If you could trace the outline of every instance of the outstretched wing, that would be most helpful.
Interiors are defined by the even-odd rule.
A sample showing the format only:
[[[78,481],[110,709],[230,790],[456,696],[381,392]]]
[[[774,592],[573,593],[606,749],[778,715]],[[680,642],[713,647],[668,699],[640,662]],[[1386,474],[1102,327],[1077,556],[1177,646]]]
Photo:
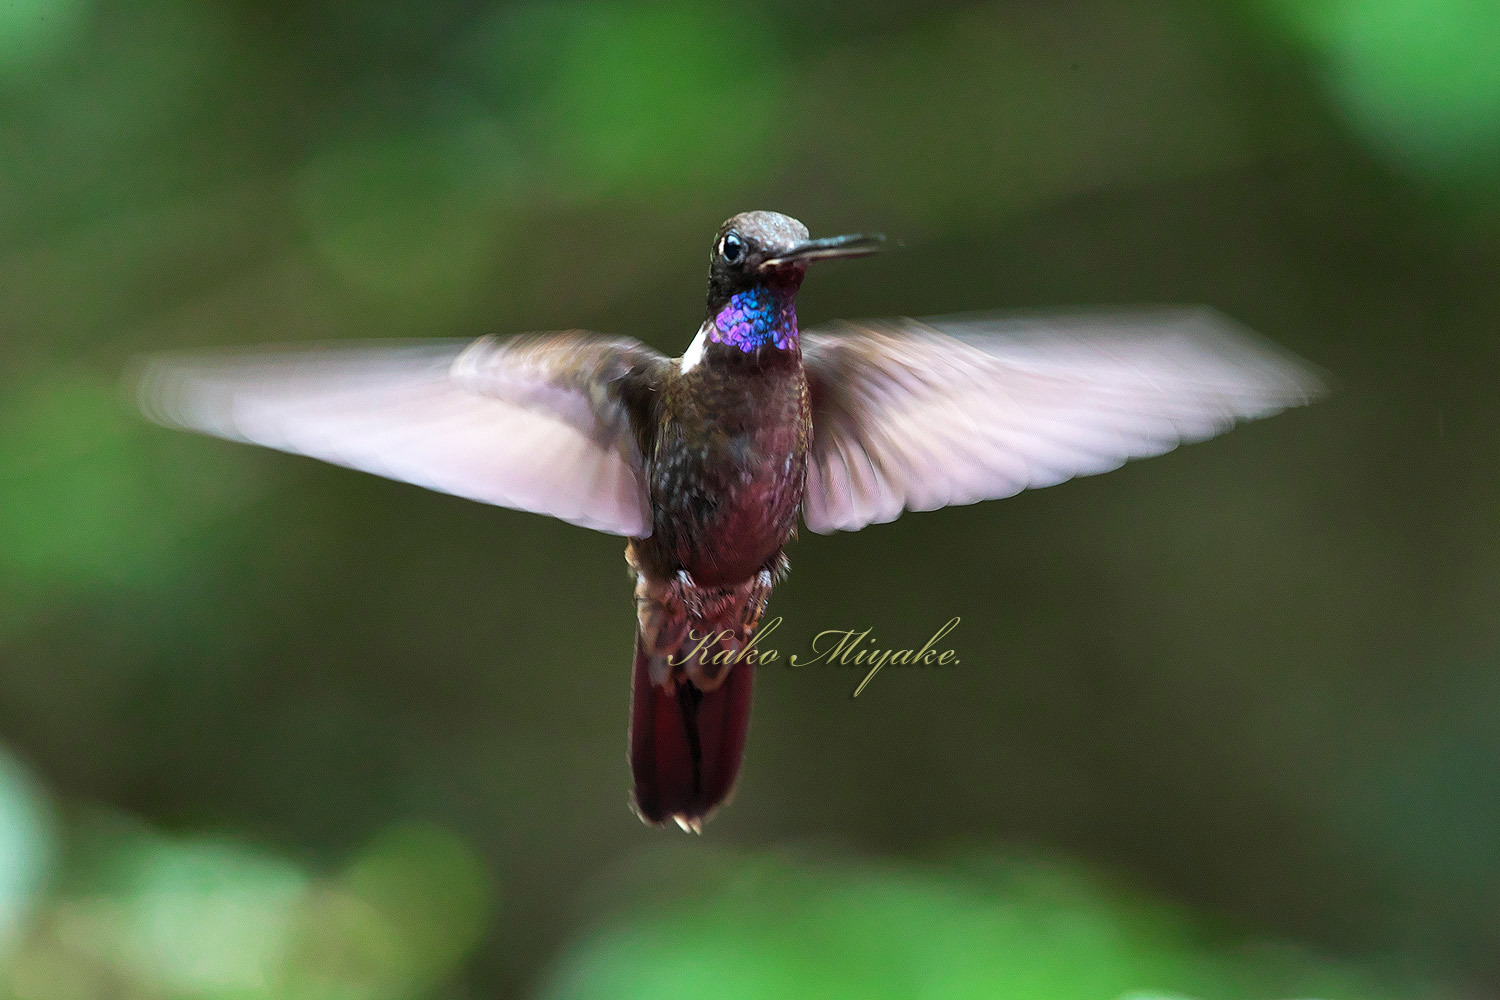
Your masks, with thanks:
[[[649,536],[651,520],[629,413],[648,399],[665,357],[638,342],[574,331],[475,341],[373,342],[157,356],[146,361],[137,394],[145,415],[159,423],[300,454],[487,503],[551,515],[579,525],[626,536]]]
[[[1236,423],[1309,402],[1321,392],[1321,382],[1305,364],[1209,309],[1088,315],[878,321],[807,332],[801,338],[813,404],[813,449],[810,457],[803,519],[814,532],[829,533],[893,520],[904,510],[926,510],[1002,497],[1117,468],[1130,459],[1162,454],[1182,443],[1207,439]]]

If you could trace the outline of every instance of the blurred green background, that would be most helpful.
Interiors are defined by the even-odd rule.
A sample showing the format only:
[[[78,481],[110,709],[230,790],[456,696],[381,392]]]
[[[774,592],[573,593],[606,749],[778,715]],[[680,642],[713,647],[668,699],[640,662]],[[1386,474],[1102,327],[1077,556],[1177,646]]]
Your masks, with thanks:
[[[345,4],[283,0],[10,0],[0,4],[0,997],[399,1000],[493,997],[1352,998],[1500,995],[1500,438],[1494,406],[1500,307],[1500,10],[1493,0],[1285,0],[951,4]],[[1340,391],[1327,402],[1104,477],[793,546],[777,645],[795,651],[820,629],[874,626],[887,646],[918,643],[954,614],[960,667],[886,672],[854,702],[847,672],[763,670],[739,798],[698,839],[643,827],[628,813],[625,742],[632,615],[620,540],[324,466],[146,426],[122,403],[118,374],[136,352],[172,347],[369,336],[453,336],[578,326],[633,335],[675,355],[698,326],[709,237],[722,218],[751,207],[788,211],[822,234],[876,228],[902,241],[897,252],[817,271],[801,297],[804,326],[834,317],[1167,302],[1214,304],[1333,372]]]

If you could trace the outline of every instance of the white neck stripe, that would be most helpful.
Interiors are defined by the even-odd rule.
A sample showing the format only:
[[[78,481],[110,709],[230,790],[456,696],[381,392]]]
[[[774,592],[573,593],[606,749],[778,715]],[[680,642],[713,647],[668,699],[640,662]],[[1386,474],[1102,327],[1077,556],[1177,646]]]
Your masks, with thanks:
[[[680,360],[680,372],[686,373],[701,363],[705,352],[711,321],[705,321]]]

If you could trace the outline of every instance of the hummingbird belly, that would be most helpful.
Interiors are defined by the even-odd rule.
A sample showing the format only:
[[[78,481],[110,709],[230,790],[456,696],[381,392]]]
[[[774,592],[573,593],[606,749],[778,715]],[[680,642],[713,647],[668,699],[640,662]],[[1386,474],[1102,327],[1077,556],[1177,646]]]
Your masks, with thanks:
[[[701,586],[732,586],[748,579],[773,562],[794,531],[805,487],[806,437],[795,427],[760,427],[737,434],[715,432],[687,447],[670,448],[660,453],[652,471],[653,536],[637,546],[647,557],[650,570],[664,577],[684,569]]]

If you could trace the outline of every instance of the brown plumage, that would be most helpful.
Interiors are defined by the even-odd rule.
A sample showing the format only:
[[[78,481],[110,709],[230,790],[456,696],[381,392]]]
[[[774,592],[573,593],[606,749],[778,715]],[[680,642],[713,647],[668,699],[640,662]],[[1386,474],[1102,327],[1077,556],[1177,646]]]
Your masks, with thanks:
[[[692,830],[734,789],[748,717],[753,666],[738,656],[751,640],[775,581],[786,570],[782,548],[793,535],[803,495],[811,433],[810,393],[798,358],[780,351],[742,352],[728,347],[723,356],[682,373],[678,365],[664,371],[652,420],[656,430],[645,465],[653,522],[651,535],[631,540],[627,557],[637,573],[638,632],[633,683],[631,757],[636,811],[648,822],[674,821]],[[710,636],[717,638],[695,658],[688,655]]]

